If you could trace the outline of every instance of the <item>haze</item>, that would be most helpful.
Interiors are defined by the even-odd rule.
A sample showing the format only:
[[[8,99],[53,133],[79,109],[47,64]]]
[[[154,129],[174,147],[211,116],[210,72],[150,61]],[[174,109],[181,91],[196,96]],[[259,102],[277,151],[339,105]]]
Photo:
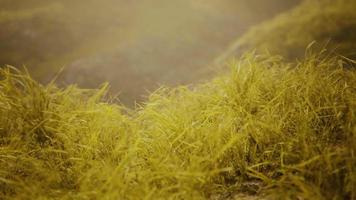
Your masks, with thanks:
[[[300,1],[294,0],[273,0],[269,1],[247,0],[118,0],[97,1],[93,0],[60,0],[56,1],[40,0],[0,0],[0,47],[1,51],[0,60],[1,67],[6,64],[20,67],[25,66],[36,79],[45,83],[52,79],[61,68],[65,68],[57,83],[63,85],[74,83],[86,88],[95,88],[104,82],[110,82],[112,94],[119,94],[120,101],[127,105],[132,105],[137,101],[144,99],[148,90],[152,91],[162,85],[172,86],[182,84],[189,84],[206,79],[211,71],[211,64],[213,60],[224,52],[228,46],[252,26],[270,18],[279,13],[295,6]]]

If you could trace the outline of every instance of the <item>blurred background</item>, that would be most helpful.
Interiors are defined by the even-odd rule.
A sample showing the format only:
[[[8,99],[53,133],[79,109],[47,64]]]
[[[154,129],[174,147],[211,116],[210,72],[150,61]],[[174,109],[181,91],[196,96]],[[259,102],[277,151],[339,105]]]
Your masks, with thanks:
[[[299,4],[301,0],[0,0],[0,66],[11,65],[20,68],[25,66],[34,78],[44,83],[48,83],[63,66],[64,70],[57,81],[60,86],[74,83],[84,88],[96,88],[104,82],[109,82],[111,86],[111,93],[119,95],[120,101],[126,105],[131,106],[136,102],[142,101],[148,93],[162,85],[174,86],[181,84],[190,84],[203,80],[208,76],[209,66],[221,55],[226,54],[227,50],[236,39],[240,37],[252,27],[274,17],[280,13],[290,10]]]

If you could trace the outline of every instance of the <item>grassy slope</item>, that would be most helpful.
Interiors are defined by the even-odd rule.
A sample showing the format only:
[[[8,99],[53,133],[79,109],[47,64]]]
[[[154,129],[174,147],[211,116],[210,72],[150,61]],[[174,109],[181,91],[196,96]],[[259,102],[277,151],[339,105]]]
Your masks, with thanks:
[[[61,89],[52,84],[45,86],[39,84],[27,75],[8,68],[1,68],[0,76],[0,197],[6,199],[43,199],[47,198],[70,199],[170,199],[227,199],[241,193],[262,196],[266,195],[276,199],[356,199],[356,159],[354,154],[356,145],[356,74],[354,62],[338,56],[312,55],[307,54],[307,58],[287,65],[277,57],[249,55],[231,65],[231,72],[208,83],[191,88],[181,87],[174,89],[162,88],[151,95],[149,101],[135,110],[130,110],[116,104],[106,97],[106,84],[100,90],[84,90],[71,86]],[[351,46],[346,54],[353,51]]]
[[[32,199],[49,198],[72,199],[185,199],[229,198],[239,193],[267,195],[283,199],[354,199],[356,195],[356,159],[354,154],[356,145],[356,68],[348,68],[353,64],[338,57],[326,57],[322,55],[310,55],[301,62],[288,65],[274,57],[248,55],[231,66],[231,73],[191,89],[181,87],[174,89],[163,88],[153,93],[145,105],[132,111],[104,100],[106,86],[99,90],[83,90],[71,86],[61,90],[52,84],[43,87],[28,76],[7,68],[0,70],[0,195],[5,199],[13,198]]]
[[[229,49],[216,60],[217,64],[223,62],[230,57],[233,57],[242,53],[247,50],[255,49],[261,52],[270,51],[273,55],[278,54],[290,59],[303,58],[306,47],[316,41],[313,48],[320,49],[326,48],[335,52],[354,59],[356,58],[356,37],[354,33],[356,30],[356,1],[350,0],[312,0],[310,1],[305,1],[290,12],[283,13],[272,20],[267,21],[253,28],[231,45]]]

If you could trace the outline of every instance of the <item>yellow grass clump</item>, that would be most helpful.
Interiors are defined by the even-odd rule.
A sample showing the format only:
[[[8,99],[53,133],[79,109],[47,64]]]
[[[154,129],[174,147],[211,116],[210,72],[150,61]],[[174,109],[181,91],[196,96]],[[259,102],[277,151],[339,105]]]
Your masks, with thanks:
[[[231,72],[207,83],[194,87],[162,88],[152,94],[147,102],[131,111],[110,101],[106,96],[107,84],[97,90],[83,90],[72,86],[62,89],[51,83],[45,86],[37,83],[28,75],[9,67],[1,68],[0,74],[0,197],[4,199],[227,199],[241,193],[268,199],[356,199],[356,73],[353,61],[338,56],[308,55],[303,61],[287,64],[277,57],[250,54],[231,64]]]

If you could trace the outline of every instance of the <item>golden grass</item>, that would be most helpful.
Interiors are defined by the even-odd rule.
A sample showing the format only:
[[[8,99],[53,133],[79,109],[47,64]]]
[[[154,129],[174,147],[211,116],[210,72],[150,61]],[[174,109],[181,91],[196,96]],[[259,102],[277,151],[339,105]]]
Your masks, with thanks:
[[[106,96],[107,84],[97,90],[85,90],[70,86],[64,89],[58,88],[52,83],[45,86],[39,84],[26,75],[8,66],[0,70],[0,195],[3,199],[210,199],[226,199],[240,193],[275,199],[356,199],[356,116],[356,72],[352,62],[335,56],[309,55],[301,62],[288,64],[275,57],[256,55],[247,55],[242,59],[231,64],[231,72],[194,88],[180,87],[172,89],[162,88],[152,94],[147,102],[132,111],[111,102]]]

